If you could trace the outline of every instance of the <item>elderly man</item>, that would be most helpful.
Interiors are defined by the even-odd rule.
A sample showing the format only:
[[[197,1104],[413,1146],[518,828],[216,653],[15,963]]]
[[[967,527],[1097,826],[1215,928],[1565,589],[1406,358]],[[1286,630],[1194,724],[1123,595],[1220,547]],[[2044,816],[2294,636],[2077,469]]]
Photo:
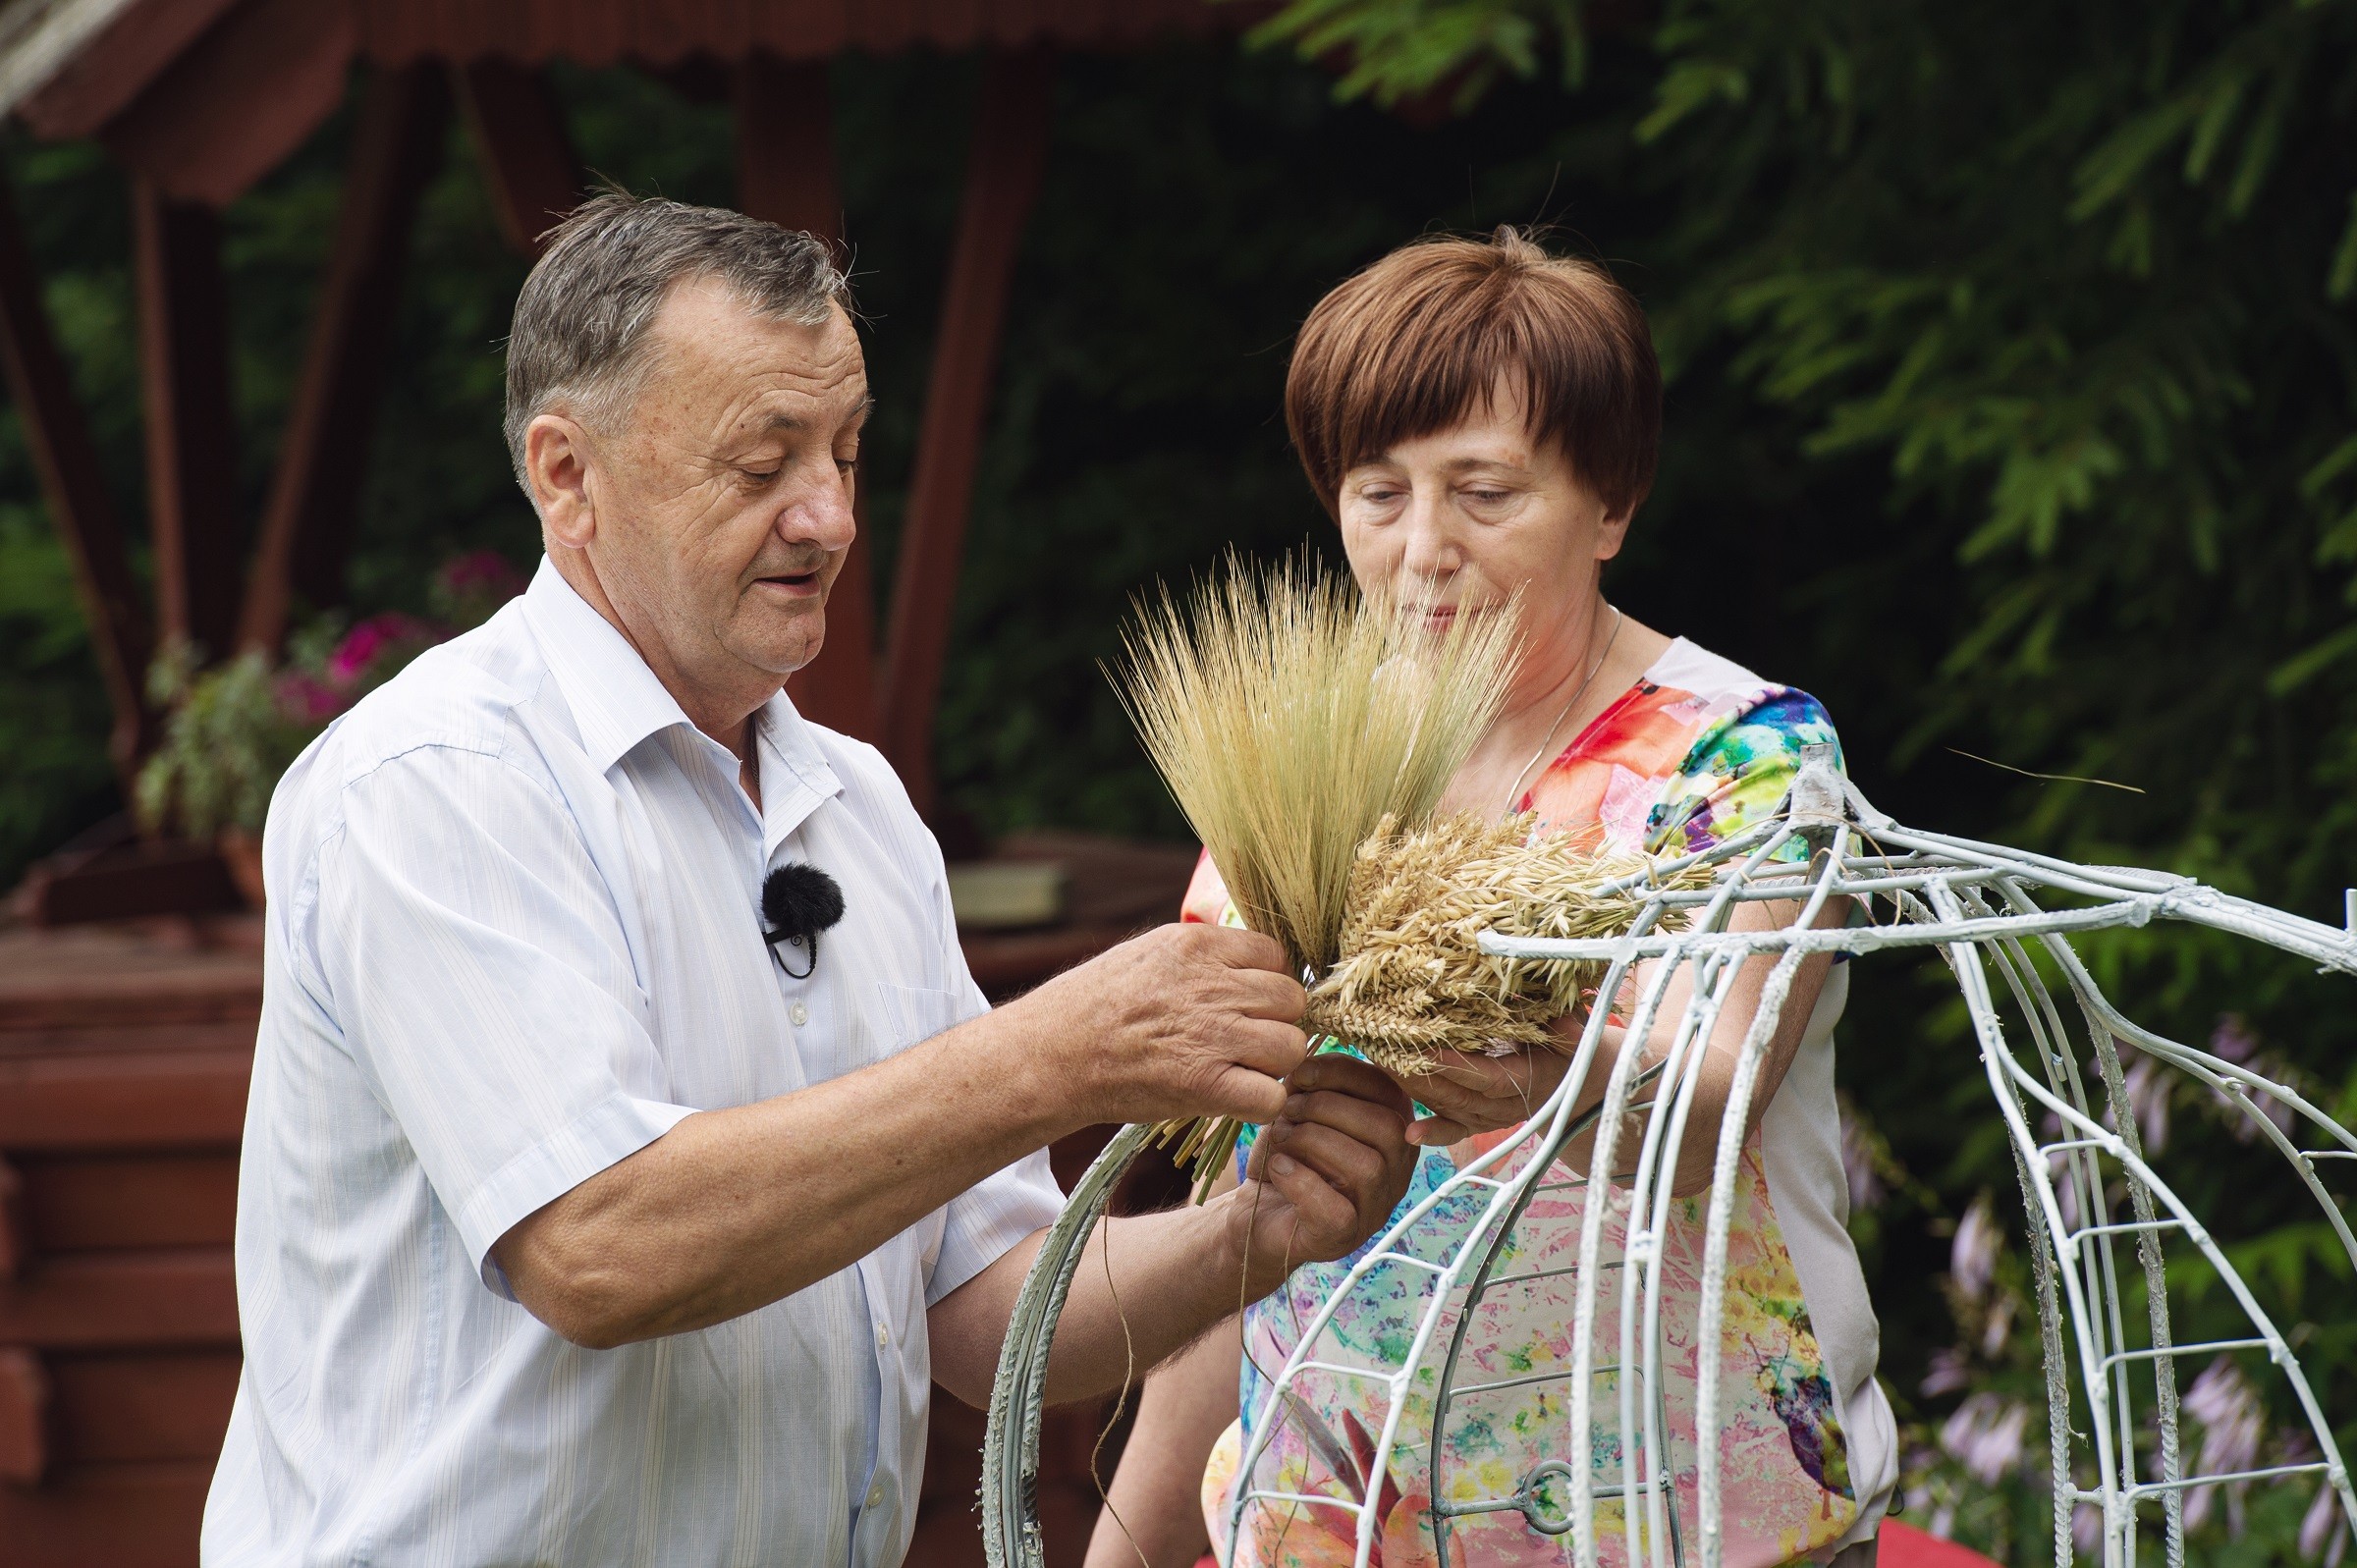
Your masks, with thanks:
[[[213,1564],[897,1564],[909,1542],[931,1381],[982,1402],[1021,1273],[1060,1202],[1041,1149],[1083,1124],[1220,1112],[1278,1122],[1254,1180],[1210,1206],[1110,1223],[1076,1283],[1052,1369],[1060,1397],[1099,1391],[1167,1355],[1302,1261],[1346,1255],[1405,1190],[1405,1099],[1361,1063],[1303,1056],[1302,994],[1273,943],[1240,931],[1174,926],[1144,935],[991,1012],[960,959],[939,852],[875,751],[799,720],[781,685],[821,647],[826,600],[853,534],[851,496],[868,389],[841,277],[818,242],[730,213],[607,194],[563,224],[519,297],[509,348],[506,437],[548,551],[530,590],[482,628],[423,657],[312,745],[278,788],[265,840],[269,964],[240,1187],[237,1269],[247,1361],[203,1525]],[[787,964],[764,939],[760,887],[780,866],[820,867],[842,888],[841,921]]]

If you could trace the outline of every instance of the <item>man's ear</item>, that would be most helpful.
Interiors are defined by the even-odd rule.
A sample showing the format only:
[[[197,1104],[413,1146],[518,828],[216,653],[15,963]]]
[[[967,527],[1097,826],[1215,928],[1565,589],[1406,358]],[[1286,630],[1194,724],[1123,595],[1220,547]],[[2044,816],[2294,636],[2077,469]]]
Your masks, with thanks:
[[[576,421],[561,414],[541,413],[526,427],[524,474],[547,536],[554,542],[575,549],[585,549],[594,537],[596,520],[590,490],[590,447],[587,432]]]

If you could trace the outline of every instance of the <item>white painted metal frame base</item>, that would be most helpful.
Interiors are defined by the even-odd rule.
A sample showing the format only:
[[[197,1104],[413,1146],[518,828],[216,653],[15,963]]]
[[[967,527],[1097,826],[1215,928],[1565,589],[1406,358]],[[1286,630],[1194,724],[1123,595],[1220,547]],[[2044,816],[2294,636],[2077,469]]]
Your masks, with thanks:
[[[1221,1559],[1252,1508],[1340,1509],[1355,1521],[1357,1563],[1365,1568],[1381,1529],[1377,1504],[1414,1377],[1438,1358],[1429,1451],[1434,1497],[1444,1497],[1450,1414],[1468,1395],[1499,1384],[1458,1383],[1470,1306],[1523,1278],[1496,1271],[1517,1219],[1542,1193],[1584,1190],[1572,1341],[1562,1443],[1507,1492],[1436,1506],[1431,1523],[1445,1563],[1454,1519],[1513,1510],[1582,1568],[1598,1568],[1597,1502],[1618,1500],[1626,1565],[1722,1568],[1721,1480],[1715,1443],[1698,1451],[1695,1518],[1680,1518],[1662,1402],[1663,1234],[1706,1039],[1745,956],[1778,954],[1742,1051],[1715,1148],[1697,1344],[1719,1343],[1737,1163],[1761,1063],[1800,964],[1808,954],[1933,946],[1944,952],[1975,1025],[1983,1073],[2007,1129],[2025,1204],[2048,1383],[2056,1563],[2072,1560],[2074,1508],[2101,1509],[2103,1568],[2136,1568],[2139,1537],[2157,1513],[2167,1568],[2180,1568],[2189,1488],[2233,1481],[2331,1487],[2352,1522],[2357,1500],[2330,1424],[2289,1344],[2209,1230],[2147,1161],[2127,1102],[2118,1042],[2224,1096],[2309,1191],[2356,1269],[2357,1237],[2320,1173],[2357,1162],[2357,1137],[2286,1085],[2139,1027],[2110,1002],[2070,945],[2070,933],[2174,919],[2224,931],[2357,975],[2357,891],[2349,929],[2330,928],[2161,872],[2088,866],[1899,826],[1873,809],[1815,747],[1777,816],[1729,841],[1611,886],[1642,901],[1627,935],[1587,942],[1482,938],[1486,951],[1526,960],[1604,960],[1604,996],[1636,995],[1621,1048],[1605,1060],[1605,1010],[1592,1012],[1562,1083],[1524,1127],[1397,1218],[1310,1321],[1255,1414]],[[1053,1328],[1087,1237],[1148,1129],[1122,1132],[1077,1186],[1026,1280],[1007,1338],[991,1405],[982,1494],[986,1545],[993,1568],[1044,1568],[1034,1499],[1041,1396]],[[2261,1354],[2307,1420],[2318,1457],[2224,1477],[2189,1473],[2180,1441],[2176,1364],[2184,1358]],[[1278,1493],[1248,1484],[1288,1410],[1292,1382],[1310,1367],[1361,1374],[1385,1391],[1373,1465],[1347,1498]],[[1408,1350],[1397,1366],[1342,1362],[1329,1332],[1341,1296],[1385,1269],[1423,1271],[1435,1284]],[[2248,1333],[2174,1344],[2164,1262],[2169,1246],[2197,1250],[2248,1322]],[[1588,1125],[1600,1126],[1595,1156],[1629,1204],[1625,1256],[1606,1258],[1603,1193],[1556,1167],[1555,1154]],[[1482,1217],[1462,1244],[1435,1259],[1410,1248],[1408,1237],[1443,1203],[1479,1202]],[[1746,900],[1798,901],[1799,914],[1773,931],[1729,930],[1732,906]],[[1684,969],[1695,984],[1658,1060],[1645,1057],[1672,975]],[[1699,1356],[1696,1432],[1718,1430],[1719,1357]],[[1574,1474],[1599,1433],[1636,1461],[1606,1477]],[[1633,1161],[1624,1152],[1624,1111],[1646,1084],[1671,1113],[1644,1116]],[[1874,923],[1818,929],[1818,912],[1834,897],[1856,899]],[[1708,888],[1666,892],[1652,879],[1692,864],[1714,868]],[[1618,1292],[1617,1344],[1596,1344],[1599,1293]],[[1595,1409],[1598,1375],[1620,1370],[1614,1410]],[[1583,1085],[1605,1073],[1603,1106],[1574,1118]],[[2125,1286],[2133,1267],[2147,1302],[2132,1332]],[[2294,1112],[2289,1134],[2253,1102],[2261,1095]],[[2007,1033],[1999,998],[2009,999],[2030,1058]]]

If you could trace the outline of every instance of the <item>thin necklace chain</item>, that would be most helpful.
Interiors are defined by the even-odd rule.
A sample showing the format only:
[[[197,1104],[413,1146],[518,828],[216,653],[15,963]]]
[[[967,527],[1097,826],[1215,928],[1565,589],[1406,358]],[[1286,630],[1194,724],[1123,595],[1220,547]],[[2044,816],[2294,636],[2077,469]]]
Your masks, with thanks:
[[[1589,688],[1612,652],[1624,618],[1617,608],[1607,606],[1613,609],[1615,620],[1605,646],[1583,679],[1553,723],[1536,750],[1518,773],[1508,792],[1506,809],[1510,811],[1520,797],[1523,781],[1547,753],[1558,731]]]

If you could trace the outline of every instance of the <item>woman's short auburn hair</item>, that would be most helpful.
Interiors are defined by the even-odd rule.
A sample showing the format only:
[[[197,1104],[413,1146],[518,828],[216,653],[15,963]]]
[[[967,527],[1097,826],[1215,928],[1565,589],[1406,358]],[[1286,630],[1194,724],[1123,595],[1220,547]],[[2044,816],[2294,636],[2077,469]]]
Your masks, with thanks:
[[[1501,226],[1489,239],[1438,238],[1398,248],[1335,289],[1311,311],[1298,336],[1286,386],[1286,413],[1289,433],[1312,486],[1330,514],[1338,513],[1343,476],[1406,441],[1445,430],[1487,406],[1502,376],[1518,380],[1535,441],[1556,443],[1610,513],[1633,512],[1651,490],[1662,419],[1660,371],[1645,316],[1633,297],[1596,263],[1551,254],[1518,230]]]

